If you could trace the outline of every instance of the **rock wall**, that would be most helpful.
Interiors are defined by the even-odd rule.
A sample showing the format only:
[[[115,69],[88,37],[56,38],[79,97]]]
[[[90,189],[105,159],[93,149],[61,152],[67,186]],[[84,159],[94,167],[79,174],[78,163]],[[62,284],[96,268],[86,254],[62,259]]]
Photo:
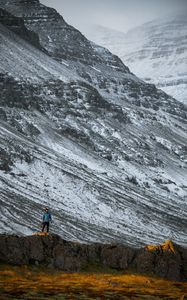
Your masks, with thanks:
[[[21,237],[14,235],[4,235],[0,235],[0,262],[18,265],[27,264],[45,264],[49,268],[55,268],[66,271],[80,271],[90,264],[96,263],[101,266],[108,267],[120,270],[126,270],[131,269],[135,272],[158,276],[172,280],[182,281],[187,279],[187,250],[179,246],[172,243],[166,243],[159,247],[147,247],[140,249],[134,249],[123,245],[115,244],[107,245],[95,243],[89,245],[66,241],[62,239],[57,235],[51,235],[41,236],[37,235],[33,236]]]
[[[23,19],[18,17],[13,16],[12,14],[1,8],[0,9],[0,23],[7,27],[10,30],[22,37],[22,38],[30,43],[39,49],[43,51],[45,51],[44,50],[40,44],[39,38],[37,34],[36,33],[32,31],[27,29],[25,26]]]

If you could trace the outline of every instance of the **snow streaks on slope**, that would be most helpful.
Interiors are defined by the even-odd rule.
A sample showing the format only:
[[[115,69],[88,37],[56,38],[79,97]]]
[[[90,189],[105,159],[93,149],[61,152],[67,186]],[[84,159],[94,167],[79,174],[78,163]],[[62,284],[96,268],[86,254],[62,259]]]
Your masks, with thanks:
[[[136,245],[153,242],[160,242],[164,239],[171,238],[180,244],[185,244],[187,239],[186,174],[186,157],[187,153],[186,142],[187,135],[186,120],[186,109],[184,105],[159,90],[153,85],[147,84],[131,73],[127,67],[107,50],[90,42],[72,27],[65,23],[62,17],[54,18],[56,12],[40,5],[38,0],[29,3],[25,0],[28,5],[28,12],[32,11],[30,22],[27,13],[23,19],[26,26],[40,36],[42,31],[44,48],[53,52],[48,54],[35,48],[19,36],[12,32],[10,28],[0,27],[2,41],[1,48],[2,60],[0,82],[0,142],[0,196],[2,217],[0,221],[2,230],[19,233],[30,233],[40,228],[40,222],[43,207],[47,205],[51,208],[54,218],[53,231],[68,239],[83,241],[120,242]],[[59,36],[68,34],[68,55],[64,56],[64,49],[60,47],[59,40],[55,41],[56,31],[60,31]],[[17,0],[9,6],[16,6],[16,10],[21,18],[24,3]],[[55,32],[44,26],[48,20],[56,28]],[[77,42],[79,46],[75,51],[74,36],[81,39]],[[50,45],[51,39],[54,43],[53,50]],[[35,3],[40,10],[36,11]],[[41,23],[42,27],[37,26]]]

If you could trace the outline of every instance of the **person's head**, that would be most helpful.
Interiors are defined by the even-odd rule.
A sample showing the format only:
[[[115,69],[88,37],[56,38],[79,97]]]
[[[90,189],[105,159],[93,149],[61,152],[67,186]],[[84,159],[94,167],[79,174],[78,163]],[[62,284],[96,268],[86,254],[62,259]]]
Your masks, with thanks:
[[[43,210],[46,212],[50,211],[49,210],[47,207]]]

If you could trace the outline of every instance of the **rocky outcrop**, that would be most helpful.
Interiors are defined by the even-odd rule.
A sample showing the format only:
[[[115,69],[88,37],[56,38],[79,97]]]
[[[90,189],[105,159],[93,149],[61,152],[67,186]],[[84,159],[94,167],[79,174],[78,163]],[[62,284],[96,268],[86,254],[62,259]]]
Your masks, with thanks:
[[[1,8],[0,9],[0,23],[7,27],[10,30],[21,36],[22,38],[30,43],[39,49],[43,51],[45,51],[44,50],[40,44],[38,35],[34,32],[30,30],[27,29],[22,18],[16,17],[10,13],[5,10]]]
[[[97,264],[101,266],[121,270],[126,270],[130,269],[136,272],[159,276],[165,278],[178,281],[187,279],[187,249],[186,249],[174,244],[170,241],[170,245],[172,248],[172,252],[167,242],[161,246],[152,247],[151,249],[147,247],[140,249],[134,249],[123,245],[117,244],[106,245],[97,243],[93,244],[81,244],[77,242],[70,242],[62,239],[57,235],[37,235],[24,237],[20,237],[15,235],[0,235],[0,262],[18,265],[27,264],[44,264],[49,268],[55,268],[67,271],[80,271],[90,264]]]
[[[122,61],[116,56],[112,54],[107,50],[101,47],[98,52],[97,47],[85,38],[83,34],[73,27],[66,23],[64,19],[55,9],[44,6],[38,1],[22,0],[6,1],[2,0],[0,6],[16,16],[23,18],[25,24],[28,29],[38,34],[42,46],[47,52],[47,53],[57,60],[68,59],[81,62],[87,65],[92,65],[96,62],[103,64],[108,64],[119,68],[121,71],[129,73],[129,69],[123,65]]]
[[[146,273],[153,273],[161,277],[167,278],[173,280],[179,280],[183,278],[185,281],[187,278],[187,249],[181,247],[177,245],[174,245],[171,241],[167,241],[161,245],[153,245],[147,246],[143,249],[139,250],[138,254],[135,259],[133,263],[137,272]]]

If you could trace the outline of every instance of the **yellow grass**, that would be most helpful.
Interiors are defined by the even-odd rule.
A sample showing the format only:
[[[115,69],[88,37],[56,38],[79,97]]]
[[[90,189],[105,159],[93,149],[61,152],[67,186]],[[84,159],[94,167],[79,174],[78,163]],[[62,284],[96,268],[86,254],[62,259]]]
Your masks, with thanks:
[[[174,253],[175,253],[175,249],[172,241],[170,240],[166,240],[163,244],[159,245],[147,245],[145,248],[149,251],[156,251],[156,250],[164,252],[167,251]]]
[[[48,236],[50,234],[46,232],[35,232],[37,233],[33,233],[33,235],[42,236]]]
[[[44,272],[35,267],[29,267],[25,266],[19,267],[6,266],[0,267],[0,299],[4,300],[15,299],[31,299],[35,300],[40,299],[54,299],[58,300],[69,299],[73,300],[74,299],[114,299],[118,300],[129,299],[145,299],[149,300],[160,299],[177,299],[182,300],[187,299],[187,282],[185,283],[173,282],[160,279],[140,275],[126,274],[119,274],[85,273],[74,273],[68,274],[63,272],[51,271]]]

